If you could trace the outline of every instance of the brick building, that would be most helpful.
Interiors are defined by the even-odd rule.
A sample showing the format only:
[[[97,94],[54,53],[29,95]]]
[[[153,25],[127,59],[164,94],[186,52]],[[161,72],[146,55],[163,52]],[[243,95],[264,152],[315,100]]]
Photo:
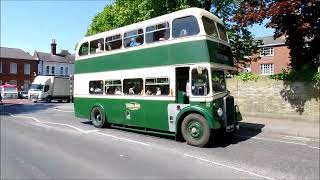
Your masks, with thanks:
[[[20,49],[14,48],[0,47],[0,84],[4,84],[7,83],[12,84],[16,84],[19,91],[25,90],[24,91],[28,90],[36,75],[37,69],[37,61],[28,53]]]
[[[251,64],[246,67],[246,71],[250,71],[260,75],[268,75],[277,74],[282,72],[282,69],[286,69],[289,65],[290,61],[290,57],[289,53],[290,51],[286,45],[285,44],[285,38],[283,37],[278,38],[274,40],[272,36],[266,36],[268,37],[264,37],[256,38],[256,40],[262,40],[263,44],[261,47],[260,51],[260,55],[261,59],[260,59],[256,62],[251,62]]]

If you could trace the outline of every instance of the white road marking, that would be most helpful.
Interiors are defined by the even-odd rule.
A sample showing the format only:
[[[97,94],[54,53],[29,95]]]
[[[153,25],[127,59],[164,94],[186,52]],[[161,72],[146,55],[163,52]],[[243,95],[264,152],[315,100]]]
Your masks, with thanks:
[[[82,133],[87,134],[92,132],[96,132],[99,130],[94,130],[86,131],[71,125],[67,124],[60,123],[48,122],[42,122],[40,123],[46,124],[50,124],[57,125],[66,126],[76,130]]]
[[[10,113],[8,113],[10,116],[18,118],[24,118],[31,119],[39,123],[44,124],[50,124],[57,125],[66,126],[70,128],[74,129],[80,132],[81,133],[87,134],[90,133],[99,131],[97,130],[92,130],[86,131],[71,125],[62,123],[48,122],[42,122],[36,118],[27,116],[20,116],[14,115]]]
[[[278,142],[291,144],[300,145],[306,146],[308,144],[304,143],[300,143],[288,141],[279,140],[264,138],[255,137],[247,136],[239,135],[235,135],[239,137],[251,138],[261,140],[269,141]]]
[[[14,115],[10,113],[8,113],[10,116],[20,118],[26,118],[31,119],[39,123],[41,123],[41,121],[36,118],[32,117],[24,116],[20,116]]]
[[[309,146],[308,145],[309,148],[320,149],[319,147]]]
[[[66,126],[70,128],[74,129],[80,132],[81,133],[87,134],[89,133],[96,132],[99,130],[92,130],[86,131],[79,128],[71,125],[69,124],[60,123],[50,122],[42,122],[36,118],[32,117],[24,116],[17,116],[13,115],[10,113],[8,113],[9,115],[13,117],[24,118],[28,118],[33,120],[39,123],[46,124],[50,124],[57,125]],[[126,141],[135,143],[147,146],[152,146],[149,144],[138,141],[133,140],[125,138],[119,137],[112,135],[101,133],[98,132],[97,134],[105,136],[110,137],[121,140],[125,140]]]
[[[73,111],[63,110],[55,108],[53,110],[59,111],[62,112],[75,112]]]
[[[295,136],[285,136],[285,138],[290,139],[296,140],[307,141],[311,141],[311,139],[310,138]]]
[[[97,134],[105,136],[110,137],[121,140],[124,140],[130,142],[136,143],[141,145],[150,146],[152,145],[138,141],[133,140],[125,138],[119,137],[112,135],[102,133],[98,132]]]
[[[235,170],[249,174],[250,174],[257,177],[267,179],[273,180],[273,178],[265,176],[258,174],[248,171],[238,168],[234,167],[219,163],[209,160],[199,157],[193,156],[194,155],[184,154],[185,156],[197,159],[203,161],[213,164],[220,166],[229,168]]]

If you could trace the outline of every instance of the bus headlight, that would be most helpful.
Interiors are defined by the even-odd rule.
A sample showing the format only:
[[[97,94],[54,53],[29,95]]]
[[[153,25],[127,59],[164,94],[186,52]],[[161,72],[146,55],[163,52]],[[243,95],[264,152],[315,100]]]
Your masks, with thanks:
[[[217,113],[219,117],[222,117],[223,116],[223,112],[222,108],[218,108]]]

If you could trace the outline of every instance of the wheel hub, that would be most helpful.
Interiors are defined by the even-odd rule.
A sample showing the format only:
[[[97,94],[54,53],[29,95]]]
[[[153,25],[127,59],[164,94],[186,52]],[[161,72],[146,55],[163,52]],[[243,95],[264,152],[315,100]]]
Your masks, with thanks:
[[[196,121],[191,121],[188,125],[188,133],[192,138],[196,138],[197,139],[201,138],[203,133],[203,129],[200,123]]]

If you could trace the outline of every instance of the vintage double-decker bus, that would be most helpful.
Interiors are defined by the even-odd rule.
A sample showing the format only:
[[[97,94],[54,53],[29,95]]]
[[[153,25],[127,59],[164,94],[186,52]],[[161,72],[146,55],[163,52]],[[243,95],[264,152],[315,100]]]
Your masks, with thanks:
[[[78,44],[75,64],[74,87],[74,100],[75,116],[82,118],[90,119],[95,127],[102,127],[106,125],[124,129],[183,137],[188,144],[201,147],[208,143],[213,131],[219,129],[225,132],[233,132],[238,129],[239,111],[226,87],[226,70],[234,70],[231,50],[223,23],[211,13],[199,8],[189,8],[148,20],[83,38]]]

